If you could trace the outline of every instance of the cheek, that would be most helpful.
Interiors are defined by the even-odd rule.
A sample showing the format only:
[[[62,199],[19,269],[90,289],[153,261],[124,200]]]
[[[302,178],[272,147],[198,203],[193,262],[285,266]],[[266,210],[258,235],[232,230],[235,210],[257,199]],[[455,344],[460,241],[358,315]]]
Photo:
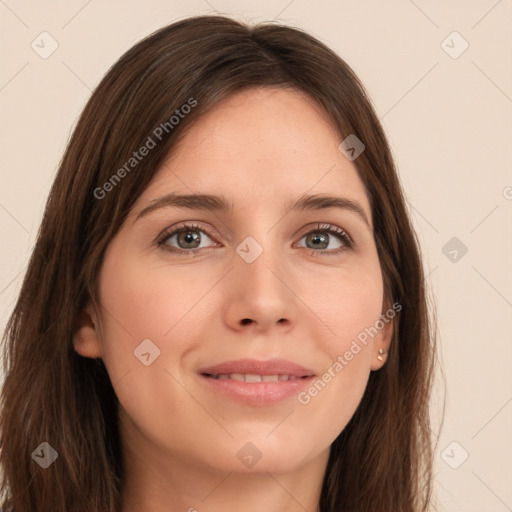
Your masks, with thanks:
[[[335,334],[333,343],[338,355],[351,350],[355,343],[359,345],[364,354],[371,356],[371,351],[366,349],[371,348],[371,342],[376,333],[373,327],[381,316],[382,300],[382,287],[378,280],[356,279],[344,282],[344,290],[338,293],[337,299],[333,304],[331,312],[331,321]],[[357,352],[356,348],[351,352]]]
[[[364,349],[369,347],[372,337],[368,333],[379,319],[382,312],[383,285],[378,259],[358,266],[354,266],[336,271],[328,270],[325,274],[317,273],[300,280],[301,286],[298,294],[302,300],[315,314],[317,321],[306,324],[306,328],[317,328],[324,334],[320,336],[310,331],[311,339],[317,339],[326,346],[322,347],[330,354],[332,361],[339,355],[350,349],[354,340],[358,341],[364,353],[369,355],[370,351]]]
[[[198,329],[198,318],[206,316],[201,299],[212,285],[212,280],[199,271],[190,271],[176,268],[142,265],[129,257],[117,258],[112,250],[112,255],[106,254],[100,277],[99,296],[103,307],[101,341],[103,358],[116,394],[123,408],[137,425],[143,426],[147,435],[169,431],[181,431],[183,419],[190,411],[190,397],[177,382],[183,382],[180,364],[182,358],[197,346],[194,340],[194,329]],[[167,411],[181,411],[171,416]],[[115,247],[117,255],[122,251]]]
[[[339,273],[336,279],[316,279],[317,287],[311,287],[306,279],[301,293],[304,300],[319,317],[315,325],[319,330],[316,334],[310,330],[310,338],[316,340],[317,349],[328,355],[323,371],[307,390],[299,398],[299,403],[310,410],[310,415],[318,419],[318,427],[325,438],[334,439],[345,426],[353,415],[363,396],[370,374],[373,355],[372,346],[380,333],[375,326],[382,312],[382,301],[383,287],[379,264],[372,264],[365,268],[362,267],[357,271]]]
[[[200,288],[177,273],[158,271],[150,272],[146,269],[127,263],[119,266],[114,270],[110,268],[107,261],[104,268],[105,277],[101,288],[103,303],[112,309],[112,315],[133,337],[133,341],[140,337],[161,339],[180,319],[186,312],[186,307],[190,308],[192,304],[200,299]]]
[[[160,352],[158,363],[170,362],[186,351],[195,329],[199,328],[197,319],[205,316],[203,297],[218,279],[214,279],[199,268],[193,270],[183,267],[156,266],[149,264],[142,265],[134,258],[116,258],[115,254],[121,254],[125,249],[120,246],[116,247],[113,242],[111,252],[107,252],[100,275],[99,296],[103,307],[102,338],[102,350],[113,381],[132,367],[138,368],[141,364],[133,355],[144,340],[150,340]]]

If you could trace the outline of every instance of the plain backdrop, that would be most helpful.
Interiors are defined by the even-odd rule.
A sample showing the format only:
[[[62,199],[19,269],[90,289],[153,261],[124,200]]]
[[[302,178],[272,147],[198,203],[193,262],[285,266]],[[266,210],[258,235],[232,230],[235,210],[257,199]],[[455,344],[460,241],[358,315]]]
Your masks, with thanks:
[[[439,438],[436,459],[436,491],[440,510],[455,512],[512,512],[512,339],[510,328],[512,321],[512,0],[449,1],[403,0],[384,1],[327,0],[233,1],[225,0],[165,1],[76,0],[39,2],[0,0],[1,65],[0,72],[1,139],[3,143],[0,155],[0,330],[4,327],[17,295],[39,225],[48,193],[67,142],[85,102],[108,68],[134,43],[160,27],[187,16],[219,12],[245,20],[276,20],[305,29],[334,49],[353,68],[365,85],[390,141],[413,220],[422,248],[429,290],[437,299],[440,353],[445,382],[438,375],[433,400],[433,439]],[[447,390],[444,423],[439,429],[445,385]]]

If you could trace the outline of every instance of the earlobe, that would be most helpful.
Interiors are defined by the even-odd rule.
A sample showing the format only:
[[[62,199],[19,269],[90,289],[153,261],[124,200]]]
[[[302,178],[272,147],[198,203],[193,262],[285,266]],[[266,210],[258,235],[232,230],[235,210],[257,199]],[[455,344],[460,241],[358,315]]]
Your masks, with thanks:
[[[77,316],[75,323],[73,335],[73,343],[75,351],[81,356],[91,358],[100,358],[101,354],[98,327],[92,307],[88,305]]]
[[[381,318],[385,318],[385,320],[381,320],[384,325],[379,334],[374,340],[372,351],[373,351],[372,356],[371,370],[378,370],[384,366],[387,361],[392,339],[394,336],[394,319],[390,319],[381,315]]]

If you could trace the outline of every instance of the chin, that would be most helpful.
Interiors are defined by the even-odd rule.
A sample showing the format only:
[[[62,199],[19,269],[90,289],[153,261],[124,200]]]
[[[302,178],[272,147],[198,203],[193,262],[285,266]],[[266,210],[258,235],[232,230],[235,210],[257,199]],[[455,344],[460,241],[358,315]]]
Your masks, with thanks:
[[[247,473],[284,473],[293,471],[307,463],[310,447],[304,447],[304,443],[290,443],[289,438],[285,446],[283,439],[276,438],[274,443],[270,442],[263,437],[255,436],[252,441],[246,439],[240,440],[230,440],[229,446],[224,445],[216,447],[222,452],[212,452],[205,463],[223,472]]]

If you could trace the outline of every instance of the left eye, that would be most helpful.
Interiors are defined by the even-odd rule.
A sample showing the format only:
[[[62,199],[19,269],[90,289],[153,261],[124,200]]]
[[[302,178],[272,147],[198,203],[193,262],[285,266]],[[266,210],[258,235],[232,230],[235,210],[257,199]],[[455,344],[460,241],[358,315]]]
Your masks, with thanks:
[[[313,251],[318,252],[324,251],[328,253],[338,253],[348,248],[352,247],[353,243],[349,235],[342,229],[332,225],[324,225],[318,224],[315,230],[309,232],[300,239],[306,238],[306,244],[313,244],[311,245],[305,245],[306,248],[320,249],[320,251]],[[327,250],[327,247],[332,240],[336,241],[337,238],[337,245]]]

